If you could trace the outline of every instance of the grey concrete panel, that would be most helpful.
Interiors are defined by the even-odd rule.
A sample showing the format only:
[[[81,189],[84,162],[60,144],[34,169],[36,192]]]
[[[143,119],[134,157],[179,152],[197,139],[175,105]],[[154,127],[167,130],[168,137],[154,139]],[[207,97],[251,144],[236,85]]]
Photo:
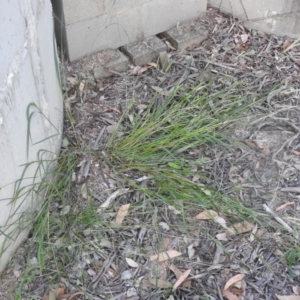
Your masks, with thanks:
[[[134,6],[143,4],[147,2],[151,2],[152,0],[111,0],[104,0],[105,2],[105,10],[107,14],[109,14],[113,12],[124,10],[129,10],[133,8]]]
[[[192,20],[201,16],[206,12],[207,2],[206,0],[153,0],[143,5],[143,23],[144,33],[146,37],[148,37],[168,30],[182,23]]]
[[[1,138],[0,147],[1,158],[0,163],[0,224],[1,228],[0,239],[0,248],[5,251],[0,255],[0,273],[10,260],[11,256],[29,231],[32,220],[25,216],[31,216],[30,211],[38,208],[38,204],[43,200],[43,193],[31,194],[21,193],[18,199],[12,200],[16,192],[14,182],[20,182],[19,191],[26,191],[33,183],[37,184],[45,176],[44,172],[55,157],[59,153],[61,138],[60,134],[63,123],[63,102],[59,79],[59,75],[57,71],[58,61],[53,31],[52,7],[50,1],[28,0],[14,0],[1,3],[0,17],[4,30],[0,31],[0,118],[0,134]],[[30,140],[29,151],[27,156],[27,127],[29,121],[26,114],[26,110],[34,114],[30,122]],[[38,171],[40,164],[37,159],[44,159],[43,168]],[[31,104],[35,103],[42,113],[41,115]],[[25,163],[32,162],[29,167],[24,169]],[[48,139],[47,138],[56,134],[56,136]]]
[[[102,0],[61,0],[63,4],[64,16],[65,21],[65,25],[67,25],[78,22],[83,20],[90,19],[95,17],[100,16],[105,14],[105,8],[104,1]],[[54,2],[56,1],[58,0],[54,0]]]
[[[115,49],[121,46],[139,40],[143,39],[142,23],[141,6],[137,6],[131,10],[112,14],[108,16],[106,15],[95,18],[82,21],[66,26],[66,31],[68,43],[69,55],[69,59],[72,61],[76,60],[88,54],[105,49]]]

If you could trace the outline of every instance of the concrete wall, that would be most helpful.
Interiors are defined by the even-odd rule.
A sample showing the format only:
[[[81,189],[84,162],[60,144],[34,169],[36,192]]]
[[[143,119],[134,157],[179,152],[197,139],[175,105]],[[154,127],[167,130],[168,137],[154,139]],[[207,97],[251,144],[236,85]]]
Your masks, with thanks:
[[[56,31],[59,43],[64,46],[68,56],[71,61],[76,60],[88,54],[104,49],[115,49],[119,47],[168,30],[180,23],[188,21],[197,18],[206,11],[207,0],[52,0],[55,13],[58,17],[56,25]]]
[[[270,34],[275,34],[281,36],[285,35],[296,38],[300,37],[300,0],[221,0],[208,0],[208,4],[230,14],[239,19],[244,21],[241,24],[249,28],[263,31]]]
[[[40,149],[44,149],[58,153],[60,146],[60,135],[36,145],[33,144],[57,132],[46,118],[37,113],[33,114],[31,121],[31,140],[27,158],[27,120],[26,112],[30,103],[34,103],[40,108],[42,113],[60,130],[62,126],[62,97],[55,62],[56,60],[51,2],[47,0],[15,0],[13,1],[2,1],[0,13],[1,24],[0,37],[0,124],[0,215],[0,272],[2,271],[12,254],[23,239],[29,228],[24,229],[25,225],[22,221],[27,214],[23,214],[30,207],[35,207],[37,200],[33,194],[27,197],[21,196],[12,201],[15,187],[20,191],[24,187],[23,194],[32,182],[32,178],[36,172],[38,164],[34,163],[27,168],[25,174],[22,175],[25,163],[37,160],[37,154]],[[19,186],[12,184],[23,177],[27,177],[23,181],[19,181]],[[29,112],[38,111],[32,105]],[[54,157],[50,154],[49,159]],[[43,177],[43,172],[39,175]]]

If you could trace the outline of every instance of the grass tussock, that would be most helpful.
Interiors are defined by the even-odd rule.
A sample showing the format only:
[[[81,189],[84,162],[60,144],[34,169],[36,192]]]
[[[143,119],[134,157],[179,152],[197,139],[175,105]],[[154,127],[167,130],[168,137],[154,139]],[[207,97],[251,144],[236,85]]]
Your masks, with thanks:
[[[206,173],[199,171],[204,161],[202,150],[206,147],[214,147],[217,143],[226,146],[227,134],[230,126],[235,120],[240,119],[248,108],[253,104],[250,99],[246,97],[242,98],[237,91],[244,87],[240,82],[214,91],[212,84],[200,84],[190,92],[178,97],[178,89],[157,108],[153,102],[142,116],[135,117],[132,122],[133,127],[124,135],[118,138],[114,136],[107,151],[110,163],[116,174],[126,180],[131,185],[148,195],[176,205],[178,201],[183,202],[186,208],[196,202],[204,209],[213,209],[228,215],[233,214],[244,219],[246,217],[256,218],[254,211],[244,206],[238,201],[196,182],[192,181],[192,176],[196,175],[203,179],[204,184]],[[151,178],[152,184],[146,188],[141,188],[135,181],[124,175],[129,173],[147,176]]]

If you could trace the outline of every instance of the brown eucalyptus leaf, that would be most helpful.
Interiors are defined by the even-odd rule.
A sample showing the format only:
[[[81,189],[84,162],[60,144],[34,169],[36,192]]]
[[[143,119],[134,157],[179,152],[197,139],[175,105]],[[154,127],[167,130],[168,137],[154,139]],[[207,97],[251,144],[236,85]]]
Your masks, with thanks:
[[[124,204],[126,205],[122,205],[118,211],[116,218],[116,223],[120,225],[123,221],[128,212],[130,205],[131,204]]]
[[[154,261],[158,259],[159,262],[162,262],[168,260],[172,258],[177,257],[182,255],[183,254],[175,250],[168,250],[170,251],[161,252],[157,255],[154,255],[150,256],[150,261]]]
[[[152,278],[148,280],[150,281],[149,282],[156,287],[161,288],[163,288],[168,289],[172,287],[172,284],[170,282],[159,279]]]
[[[238,274],[230,278],[227,282],[224,287],[224,291],[228,289],[231,286],[237,282],[242,280],[245,276],[245,274]]]
[[[173,287],[173,291],[174,291],[186,280],[189,275],[191,271],[191,269],[189,269],[187,270],[180,275],[180,276],[175,283]]]

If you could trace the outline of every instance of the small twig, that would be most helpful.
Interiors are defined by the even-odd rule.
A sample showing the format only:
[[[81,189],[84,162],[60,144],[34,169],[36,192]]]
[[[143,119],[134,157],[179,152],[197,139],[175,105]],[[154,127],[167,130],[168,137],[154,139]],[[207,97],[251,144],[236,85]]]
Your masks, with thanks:
[[[289,139],[285,142],[283,144],[272,156],[273,160],[275,158],[277,154],[281,152],[285,147],[287,145],[291,143],[297,138],[298,138],[299,134],[298,132],[297,134],[293,136],[293,137]]]
[[[262,117],[251,122],[249,123],[251,124],[255,124],[272,116],[274,116],[280,113],[281,112],[291,109],[299,110],[299,107],[297,106],[284,106],[284,107],[274,112]]]
[[[94,283],[93,287],[95,288],[98,284],[102,276],[107,270],[115,258],[116,256],[116,252],[115,250],[111,257],[106,259],[106,261],[105,261],[103,266],[99,272],[96,276],[92,281]]]
[[[106,126],[104,126],[101,130],[96,140],[92,146],[93,151],[94,150],[98,150],[98,144],[106,129]]]
[[[286,188],[282,188],[281,191],[284,192],[285,192],[300,193],[300,187],[284,187]]]
[[[229,70],[234,71],[236,70],[236,66],[233,67],[229,66],[216,62],[208,60],[201,60],[203,61],[207,63],[207,64],[211,64],[217,66],[228,69]]]
[[[265,204],[263,204],[263,206],[264,210],[268,213],[273,217],[274,217],[274,219],[284,227],[288,232],[293,233],[293,229],[282,219],[276,214]]]
[[[104,203],[100,206],[100,211],[102,207],[103,208],[107,208],[110,205],[112,201],[116,199],[117,197],[118,196],[122,194],[126,193],[130,190],[129,189],[123,188],[124,189],[120,189],[111,194]]]

